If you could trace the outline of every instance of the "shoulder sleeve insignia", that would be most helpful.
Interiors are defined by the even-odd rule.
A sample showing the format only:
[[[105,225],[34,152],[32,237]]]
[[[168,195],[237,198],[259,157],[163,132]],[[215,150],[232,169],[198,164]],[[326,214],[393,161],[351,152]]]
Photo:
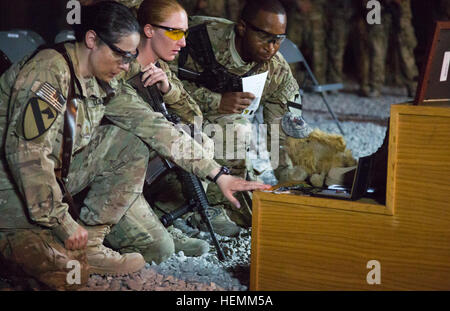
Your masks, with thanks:
[[[53,124],[57,118],[58,114],[63,112],[63,110],[66,100],[62,94],[50,84],[47,82],[42,83],[37,81],[33,85],[31,89],[36,96],[29,99],[25,111],[22,124],[23,124],[23,132],[26,140],[32,140],[44,134]]]
[[[50,105],[45,101],[38,97],[34,97],[29,99],[25,111],[22,124],[23,124],[23,130],[24,136],[26,140],[32,140],[40,136],[46,132],[53,124],[57,118],[59,112],[54,107]]]
[[[40,82],[35,82],[31,89],[38,97],[46,102],[60,113],[61,113],[66,102],[66,100],[62,94],[50,84],[47,82],[42,83]]]

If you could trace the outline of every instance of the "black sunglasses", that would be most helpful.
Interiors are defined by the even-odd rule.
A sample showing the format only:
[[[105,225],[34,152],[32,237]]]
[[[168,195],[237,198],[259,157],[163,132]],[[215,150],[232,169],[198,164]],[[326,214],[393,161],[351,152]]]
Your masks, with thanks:
[[[245,20],[245,24],[249,26],[252,30],[258,33],[258,37],[261,41],[269,43],[269,44],[272,43],[277,45],[281,44],[286,37],[288,35],[284,34],[273,34],[261,29],[246,21]]]
[[[139,53],[139,51],[136,47],[136,53],[134,54],[130,53],[132,52],[125,51],[119,48],[107,40],[104,39],[100,34],[96,32],[97,36],[114,52],[120,56],[122,58],[121,61],[124,64],[128,64],[138,57]]]

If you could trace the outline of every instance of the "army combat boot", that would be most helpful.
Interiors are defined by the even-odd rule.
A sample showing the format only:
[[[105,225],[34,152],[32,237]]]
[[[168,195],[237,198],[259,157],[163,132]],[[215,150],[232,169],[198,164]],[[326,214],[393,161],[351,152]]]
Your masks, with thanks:
[[[102,275],[123,275],[135,272],[144,267],[145,261],[142,255],[137,253],[130,253],[122,255],[119,253],[103,245],[104,237],[111,231],[108,225],[101,225],[99,226],[83,226],[88,232],[88,240],[86,252],[87,256],[87,260],[90,266],[90,274],[94,273]]]
[[[208,242],[200,239],[195,238],[191,238],[186,235],[179,229],[170,226],[167,230],[172,237],[174,242],[175,248],[175,252],[177,253],[181,251],[187,256],[191,257],[195,257],[200,256],[208,252],[210,247]]]
[[[215,233],[223,236],[234,237],[239,235],[241,228],[234,222],[230,219],[223,207],[217,206],[215,207],[210,207],[207,209],[207,213],[212,226]],[[195,228],[208,232],[206,224],[202,221],[201,217],[198,213],[194,213],[188,220],[189,224]]]

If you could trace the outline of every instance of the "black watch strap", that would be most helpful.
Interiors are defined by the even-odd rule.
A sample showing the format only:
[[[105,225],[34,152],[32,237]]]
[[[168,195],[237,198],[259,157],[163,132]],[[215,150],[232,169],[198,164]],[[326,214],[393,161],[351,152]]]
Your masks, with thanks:
[[[224,174],[226,175],[230,175],[231,173],[230,169],[228,167],[224,166],[222,166],[219,171],[214,178],[210,178],[209,175],[207,178],[211,181],[215,183],[216,183],[219,177]]]

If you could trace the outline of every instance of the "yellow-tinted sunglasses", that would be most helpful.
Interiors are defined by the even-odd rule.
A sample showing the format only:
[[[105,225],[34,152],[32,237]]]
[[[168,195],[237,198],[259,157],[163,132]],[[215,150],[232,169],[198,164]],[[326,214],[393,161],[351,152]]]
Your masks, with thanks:
[[[154,27],[156,27],[167,30],[164,33],[165,35],[171,39],[176,41],[181,39],[184,37],[186,38],[188,34],[188,30],[185,31],[181,29],[173,28],[159,25],[153,24],[149,24],[152,25]]]

